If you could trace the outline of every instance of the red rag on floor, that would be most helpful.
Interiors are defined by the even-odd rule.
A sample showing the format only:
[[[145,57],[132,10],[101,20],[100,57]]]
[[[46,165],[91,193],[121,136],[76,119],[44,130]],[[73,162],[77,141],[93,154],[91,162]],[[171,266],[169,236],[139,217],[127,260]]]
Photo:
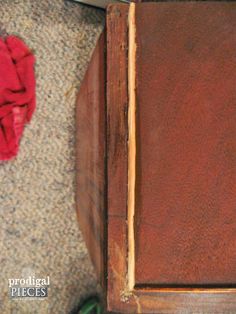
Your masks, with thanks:
[[[0,160],[8,160],[16,156],[18,152],[20,139],[24,129],[24,125],[30,121],[36,105],[34,65],[35,61],[34,55],[32,53],[22,40],[14,36],[9,36],[4,40],[0,37]]]

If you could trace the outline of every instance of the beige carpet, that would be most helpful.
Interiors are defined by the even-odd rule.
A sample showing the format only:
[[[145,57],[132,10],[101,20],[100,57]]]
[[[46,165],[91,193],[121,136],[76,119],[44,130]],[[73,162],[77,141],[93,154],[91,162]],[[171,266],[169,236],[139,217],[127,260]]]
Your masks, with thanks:
[[[0,314],[30,313],[51,314],[69,313],[79,301],[98,290],[95,276],[76,219],[74,195],[75,184],[75,101],[77,92],[91,54],[104,22],[104,12],[68,1],[58,0],[0,0],[0,34],[10,33],[20,36],[36,54],[37,62],[36,68],[37,82],[37,110],[30,125],[26,127],[21,143],[18,157],[13,161],[0,164],[0,289]],[[11,300],[8,295],[8,279],[25,277],[28,275],[39,277],[50,276],[49,297],[45,300],[41,301]]]

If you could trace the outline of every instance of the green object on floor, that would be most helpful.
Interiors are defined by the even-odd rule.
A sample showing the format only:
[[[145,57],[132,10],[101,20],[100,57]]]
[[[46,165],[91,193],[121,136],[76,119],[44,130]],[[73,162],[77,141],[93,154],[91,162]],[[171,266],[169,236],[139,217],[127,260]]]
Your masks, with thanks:
[[[98,299],[99,298],[94,297],[89,299],[82,305],[82,306],[79,311],[79,314],[102,314],[102,307]]]

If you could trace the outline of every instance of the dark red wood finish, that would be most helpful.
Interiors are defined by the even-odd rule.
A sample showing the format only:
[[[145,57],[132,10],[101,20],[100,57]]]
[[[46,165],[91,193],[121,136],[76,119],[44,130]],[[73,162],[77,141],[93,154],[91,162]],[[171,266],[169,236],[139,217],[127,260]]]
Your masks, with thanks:
[[[79,91],[76,108],[77,136],[77,202],[77,210],[79,223],[85,239],[93,263],[101,283],[105,287],[105,259],[106,245],[104,240],[106,215],[105,210],[105,176],[105,144],[106,140],[105,131],[106,120],[105,119],[105,33],[104,31],[99,40],[95,49],[86,74]]]
[[[127,266],[127,262],[126,258],[127,254],[127,225],[126,221],[127,209],[127,136],[128,129],[127,124],[128,94],[127,87],[128,80],[127,63],[128,35],[127,31],[128,5],[119,5],[117,6],[109,6],[107,14],[107,111],[107,135],[108,191],[108,263],[107,262],[108,272],[107,297],[108,309],[113,310],[113,306],[117,301],[117,297],[119,294],[119,300],[125,297],[125,293]]]
[[[236,314],[236,252],[235,248],[236,164],[236,129],[234,121],[236,117],[236,2],[175,2],[135,4],[137,53],[136,58],[136,114],[137,133],[135,221],[134,225],[135,283],[133,288],[129,289],[128,260],[130,248],[128,238],[130,225],[128,221],[128,136],[130,131],[128,121],[129,95],[128,91],[129,5],[110,5],[107,11],[107,58],[104,57],[104,36],[100,39],[79,94],[77,106],[77,145],[78,149],[77,200],[79,221],[99,277],[107,289],[107,308],[110,313],[203,314]],[[105,85],[107,90],[107,99],[105,104]]]
[[[137,58],[136,88],[137,104],[137,172],[135,218],[135,289],[128,290],[128,251],[127,196],[128,190],[127,173],[128,157],[127,150],[128,128],[127,111],[128,107],[127,70],[128,29],[127,24],[128,8],[122,5],[113,5],[108,8],[107,29],[108,47],[107,51],[108,81],[108,218],[108,309],[115,313],[234,313],[236,309],[236,295],[234,287],[234,264],[229,263],[224,255],[233,263],[235,257],[234,246],[236,235],[234,231],[235,216],[233,212],[234,193],[232,189],[234,180],[234,137],[235,129],[233,125],[235,114],[234,104],[235,94],[233,87],[235,80],[235,3],[192,2],[170,3],[136,4]],[[215,256],[218,263],[213,262]],[[224,234],[220,234],[223,227]]]
[[[136,14],[137,48],[137,80],[138,146],[136,220],[136,284],[179,285],[229,285],[236,284],[236,3],[206,3],[182,3],[137,4]]]

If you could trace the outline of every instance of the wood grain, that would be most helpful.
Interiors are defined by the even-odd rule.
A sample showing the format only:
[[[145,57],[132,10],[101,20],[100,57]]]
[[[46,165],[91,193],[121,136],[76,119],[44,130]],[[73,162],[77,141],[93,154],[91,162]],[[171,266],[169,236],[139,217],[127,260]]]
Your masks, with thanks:
[[[77,183],[76,192],[77,196],[76,200],[78,217],[79,224],[82,231],[93,263],[101,284],[105,287],[105,257],[106,253],[105,234],[106,209],[105,194],[105,159],[106,155],[105,148],[106,144],[105,127],[106,123],[105,114],[105,33],[104,31],[99,40],[95,49],[86,74],[81,86],[78,96],[76,110],[77,152]]]
[[[136,274],[136,283],[134,289],[127,284],[129,243],[128,238],[129,233],[127,221],[129,215],[127,206],[128,194],[128,144],[129,128],[127,113],[128,107],[127,78],[128,74],[127,63],[128,8],[122,5],[109,6],[107,22],[108,40],[108,88],[107,95],[108,117],[108,252],[108,309],[113,313],[196,313],[234,313],[236,309],[236,297],[235,288],[225,287],[223,274],[219,285],[213,281],[206,287],[204,281],[191,280],[192,287],[184,284],[186,277],[182,280],[179,288],[172,280],[169,288],[159,284],[157,280],[158,268],[148,268],[151,263],[159,262],[155,257],[153,261],[144,254],[150,246],[157,253],[155,245],[157,237],[148,237],[150,226],[143,233],[138,231],[145,225],[145,219],[149,219],[151,209],[151,214],[156,212],[154,205],[150,210],[145,206],[142,218],[137,216],[140,204],[140,189],[136,190],[136,204],[135,209],[136,221],[135,225],[136,231],[135,246],[140,245],[137,251],[136,264],[138,270]],[[153,173],[146,177],[140,176],[140,172],[144,166],[154,167],[159,164],[154,160],[145,164],[145,159],[140,162],[146,142],[150,139],[145,135],[147,130],[156,139],[155,135],[156,119],[161,119],[162,115],[158,116],[155,108],[148,109],[149,104],[153,102],[158,108],[159,98],[154,96],[159,87],[155,78],[157,52],[156,47],[168,54],[174,54],[175,50],[169,52],[166,45],[158,46],[161,37],[153,36],[155,28],[164,32],[163,39],[166,35],[165,30],[173,29],[178,30],[178,25],[191,34],[192,30],[187,23],[194,23],[194,27],[198,28],[196,21],[189,13],[198,14],[204,18],[205,14],[211,14],[206,19],[206,23],[213,23],[210,30],[214,29],[214,23],[219,19],[226,24],[222,31],[227,32],[234,24],[235,19],[232,18],[235,4],[229,10],[230,3],[204,3],[192,3],[176,3],[136,4],[136,16],[140,24],[138,32],[143,32],[141,40],[136,43],[142,47],[141,53],[151,52],[142,61],[138,60],[139,71],[137,86],[138,97],[136,103],[138,114],[137,120],[139,129],[137,136],[143,139],[141,148],[139,147],[137,158],[137,167],[139,184],[146,185],[148,181],[152,179]],[[219,46],[228,53],[233,55],[232,47],[218,42]],[[157,190],[154,181],[149,187],[147,198],[152,199],[154,194],[149,191]],[[173,18],[170,12],[178,13],[176,18],[177,22],[172,22],[165,24],[169,16]],[[147,150],[158,157],[158,150],[150,144]],[[176,44],[177,49],[179,39],[175,32],[172,42],[170,39],[169,44]],[[149,70],[143,80],[140,74],[145,67],[145,61]],[[195,46],[186,41],[186,47],[191,55]],[[166,6],[167,12],[163,17],[159,16],[162,12],[162,5]],[[167,68],[160,73],[165,77],[172,70]],[[175,270],[169,266],[166,259],[166,267],[170,273]],[[139,97],[143,90],[143,85],[147,92],[144,97]],[[140,253],[146,259],[145,263],[140,263]],[[151,117],[155,123],[149,123],[145,116]],[[146,130],[140,128],[140,122],[145,123]],[[141,247],[138,238],[142,236],[144,240]],[[141,27],[142,17],[146,22],[145,27]],[[180,62],[180,69],[184,71],[183,63]],[[197,266],[201,254],[195,260]],[[195,283],[199,284],[198,288],[194,288]],[[174,78],[168,84],[174,84]],[[233,62],[228,61],[231,65],[233,70]],[[232,77],[225,75],[233,82]],[[206,25],[206,33],[210,25]],[[142,115],[139,111],[142,105]],[[183,13],[183,20],[179,19]],[[200,36],[203,31],[195,35]],[[205,40],[206,47],[209,40]],[[172,61],[178,60],[175,56]],[[161,70],[161,61],[158,68]],[[234,285],[233,280],[229,286]],[[159,18],[154,18],[156,13]],[[223,96],[218,94],[221,100]],[[221,227],[218,225],[218,233]],[[168,233],[165,238],[168,240]],[[229,14],[225,14],[225,9]],[[172,121],[170,119],[169,128]]]
[[[235,263],[235,148],[236,52],[236,2],[207,2],[176,2],[144,4],[136,4],[131,16],[136,18],[136,37],[132,32],[129,5],[110,5],[107,11],[107,58],[104,57],[104,36],[99,42],[81,88],[77,106],[77,145],[78,149],[77,200],[79,221],[98,274],[107,290],[107,308],[110,313],[207,314],[236,314]],[[135,36],[137,40],[137,53],[132,52]],[[105,104],[105,80],[107,84],[107,103]],[[135,193],[135,200],[129,190],[130,185]],[[134,252],[130,263],[130,252]],[[136,80],[130,74],[136,73]],[[131,131],[135,124],[136,132]],[[107,66],[107,78],[104,72]]]
[[[127,192],[128,170],[128,149],[127,145],[128,135],[128,68],[127,62],[128,50],[128,36],[127,27],[129,6],[125,5],[110,5],[107,10],[107,124],[108,174],[108,292],[107,299],[108,309],[114,311],[121,300],[126,298],[126,291],[128,291],[127,282],[127,222]]]
[[[128,62],[128,90],[129,94],[128,117],[128,202],[127,206],[128,208],[128,257],[128,286],[129,290],[133,290],[135,283],[135,250],[134,227],[135,203],[135,198],[136,190],[135,192],[136,178],[136,44],[135,5],[131,4],[129,8],[129,14],[128,19],[129,27]]]

